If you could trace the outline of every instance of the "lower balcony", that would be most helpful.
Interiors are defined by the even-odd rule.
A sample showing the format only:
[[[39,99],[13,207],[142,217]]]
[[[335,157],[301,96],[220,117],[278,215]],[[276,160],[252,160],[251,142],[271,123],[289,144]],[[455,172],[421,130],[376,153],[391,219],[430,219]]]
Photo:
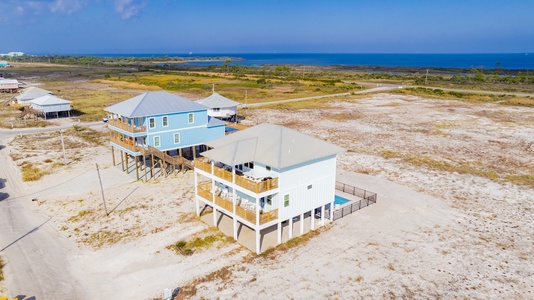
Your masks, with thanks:
[[[215,204],[231,213],[234,213],[234,206],[232,200],[227,197],[223,197],[215,195],[211,192],[211,183],[207,183],[201,184],[197,187],[197,195],[212,203],[214,198]],[[253,224],[256,224],[256,204],[250,203],[251,202],[245,203],[240,200],[235,206],[235,210],[235,214]],[[278,219],[278,208],[270,211],[264,211],[260,210],[259,219],[259,225],[264,224],[274,220]]]
[[[142,147],[135,144],[134,140],[130,139],[126,139],[117,137],[110,137],[110,141],[115,144],[133,152],[141,152],[143,148]]]

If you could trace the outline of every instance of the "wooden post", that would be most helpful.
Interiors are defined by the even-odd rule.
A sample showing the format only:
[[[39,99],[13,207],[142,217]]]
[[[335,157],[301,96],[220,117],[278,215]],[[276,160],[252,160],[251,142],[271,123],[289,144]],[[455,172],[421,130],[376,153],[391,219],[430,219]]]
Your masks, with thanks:
[[[147,179],[147,173],[146,158],[143,152],[143,157],[144,173],[144,180],[146,183]]]
[[[124,153],[121,149],[120,153],[121,151],[121,163],[123,173],[125,171],[124,164],[124,157],[123,155]]]
[[[138,160],[138,156],[135,156],[135,160],[136,176],[137,180],[139,180],[139,173]]]
[[[125,151],[125,161],[126,169],[126,173],[129,174],[129,160],[128,155]]]
[[[152,152],[151,157],[151,168],[150,170],[151,178],[155,177],[154,176],[153,172],[154,166],[154,156]]]
[[[114,148],[115,147],[111,146],[112,157],[113,165],[114,166],[116,165],[114,152]]]

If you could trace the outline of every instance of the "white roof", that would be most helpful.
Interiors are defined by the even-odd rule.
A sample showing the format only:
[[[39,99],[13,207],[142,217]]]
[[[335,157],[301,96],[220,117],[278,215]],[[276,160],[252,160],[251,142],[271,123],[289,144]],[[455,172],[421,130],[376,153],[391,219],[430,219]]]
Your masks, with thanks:
[[[153,92],[147,92],[109,107],[105,108],[106,111],[130,118],[134,117],[151,116],[165,114],[203,110],[207,110],[207,107],[182,97],[163,91],[157,91]]]
[[[15,97],[17,100],[22,101],[30,100],[43,96],[50,94],[54,94],[52,92],[42,89],[38,87],[28,87],[23,90],[20,95]]]
[[[51,105],[64,104],[69,104],[72,102],[57,97],[53,95],[44,95],[46,96],[42,96],[30,101],[31,103],[43,106]]]
[[[220,108],[233,107],[237,107],[240,103],[236,102],[225,97],[217,93],[213,93],[212,95],[206,98],[196,101],[198,103],[208,107],[209,108]]]
[[[14,79],[2,79],[4,78],[0,79],[0,84],[18,84],[18,80]]]
[[[331,156],[345,151],[343,148],[304,134],[292,129],[273,124],[264,123],[223,137],[206,143],[207,146],[215,148],[201,153],[201,154],[216,161],[219,161],[229,165],[235,165],[250,162],[256,162],[276,168],[281,169],[306,162]]]

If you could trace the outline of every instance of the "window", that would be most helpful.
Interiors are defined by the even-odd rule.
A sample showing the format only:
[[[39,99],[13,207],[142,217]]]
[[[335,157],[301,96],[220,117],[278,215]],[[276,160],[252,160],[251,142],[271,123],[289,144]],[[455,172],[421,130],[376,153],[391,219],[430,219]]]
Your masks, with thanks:
[[[154,139],[154,147],[160,147],[160,138],[159,136],[155,136]]]
[[[308,190],[312,189],[312,185],[308,185],[307,188]]]
[[[284,197],[284,207],[288,207],[289,205],[290,196],[289,194],[285,194]]]
[[[188,123],[190,124],[194,123],[194,115],[193,113],[189,113],[188,116]]]
[[[162,119],[162,126],[164,127],[168,127],[168,116],[163,116]]]
[[[271,167],[270,166],[266,166],[266,169],[267,171],[271,171]]]
[[[174,144],[179,144],[180,142],[180,133],[175,133],[174,136]]]
[[[155,118],[149,118],[149,127],[150,129],[154,129],[156,127],[155,124]]]
[[[219,112],[220,110],[220,108],[213,108],[213,112]]]

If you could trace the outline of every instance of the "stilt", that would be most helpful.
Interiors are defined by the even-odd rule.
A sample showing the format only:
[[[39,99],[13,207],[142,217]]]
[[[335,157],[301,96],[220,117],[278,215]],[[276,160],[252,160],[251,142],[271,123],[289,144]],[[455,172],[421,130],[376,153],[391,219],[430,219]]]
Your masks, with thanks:
[[[277,244],[281,244],[282,242],[282,225],[280,221],[277,224]]]
[[[325,206],[326,205],[322,205],[321,208],[321,226],[324,226],[325,223],[324,222]]]
[[[195,173],[193,174],[194,178],[195,196],[196,210],[197,216],[200,216],[199,197],[198,199],[197,192],[198,181],[197,174]]]
[[[197,159],[196,158],[196,146],[192,146],[193,156],[193,160]]]
[[[138,156],[135,156],[135,160],[136,176],[137,180],[139,180],[139,173],[138,160]]]
[[[113,166],[117,165],[116,164],[115,161],[114,148],[115,147],[111,146],[112,158]]]
[[[330,222],[333,222],[333,218],[334,206],[334,202],[331,202],[330,205],[329,213],[330,217]]]
[[[151,168],[150,170],[151,178],[154,178],[153,170],[154,168],[154,156],[155,155],[151,154]]]
[[[129,174],[129,156],[125,151],[125,161],[126,169],[126,173]]]
[[[122,169],[123,173],[125,171],[124,164],[124,158],[123,153],[124,153],[121,149],[121,161]]]
[[[146,183],[147,179],[147,173],[146,158],[144,154],[143,155],[144,174],[144,180]]]
[[[288,234],[290,240],[291,239],[293,238],[293,218],[291,218],[293,217],[289,218],[289,230]]]
[[[217,210],[214,204],[213,206],[213,222],[215,227],[218,227],[217,220]]]
[[[315,230],[315,226],[314,222],[315,218],[314,211],[315,213],[315,208],[311,210],[310,215],[310,230]]]
[[[261,253],[260,236],[261,238],[261,230],[257,229],[256,230],[256,253],[259,254]]]
[[[300,228],[300,235],[303,235],[304,231],[304,214],[301,214],[300,217],[300,224],[299,222]]]

